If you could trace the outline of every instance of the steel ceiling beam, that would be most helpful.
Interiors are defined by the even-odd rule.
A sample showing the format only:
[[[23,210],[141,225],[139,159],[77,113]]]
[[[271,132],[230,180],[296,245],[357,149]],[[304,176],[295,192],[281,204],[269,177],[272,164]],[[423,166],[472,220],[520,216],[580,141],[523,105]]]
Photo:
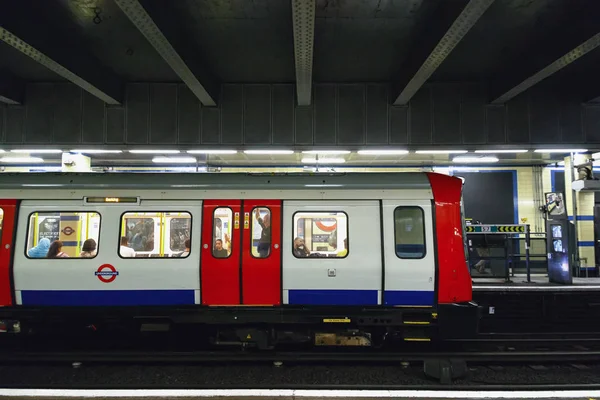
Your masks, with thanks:
[[[177,21],[172,20],[172,11],[165,11],[163,2],[145,2],[143,6],[138,0],[114,0],[124,13],[145,37],[148,41],[201,102],[205,106],[217,106],[219,84],[205,69],[193,64],[192,60],[198,57],[197,51],[192,57],[188,49],[189,57],[185,57],[182,51],[182,44],[176,49],[167,36],[175,38],[179,35],[173,31],[180,31]],[[164,30],[170,30],[173,34],[165,36]]]
[[[293,23],[294,45],[296,80],[297,102],[299,106],[307,106],[311,104],[312,94],[312,76],[314,45],[315,11],[316,4],[315,0],[292,0],[292,17]]]
[[[108,104],[120,104],[122,97],[122,83],[118,77],[89,54],[73,33],[62,20],[49,27],[47,18],[51,19],[41,7],[45,7],[47,2],[36,2],[21,1],[17,2],[4,2],[0,14],[0,40],[47,68]],[[35,12],[30,11],[35,8]]]
[[[495,0],[466,0],[464,1],[444,1],[438,6],[431,23],[427,23],[427,29],[424,36],[417,38],[414,52],[409,60],[405,65],[400,75],[395,82],[397,96],[393,104],[397,106],[406,105],[415,94],[437,69],[480,18]]]
[[[553,36],[545,38],[516,59],[511,61],[500,75],[491,80],[490,98],[492,104],[503,104],[573,63],[600,46],[600,6],[582,8],[572,7],[564,17],[564,26],[556,28]],[[588,90],[587,85],[579,89],[583,94]],[[590,101],[592,97],[597,97],[600,93],[594,95],[586,95]]]
[[[23,104],[24,99],[25,87],[25,83],[19,78],[15,76],[9,72],[5,70],[0,70],[0,102],[8,104],[15,105]]]

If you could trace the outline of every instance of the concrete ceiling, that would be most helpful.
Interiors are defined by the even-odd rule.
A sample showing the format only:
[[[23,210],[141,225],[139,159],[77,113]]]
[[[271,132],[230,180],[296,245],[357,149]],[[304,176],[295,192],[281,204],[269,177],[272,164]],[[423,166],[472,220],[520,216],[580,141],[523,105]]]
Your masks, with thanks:
[[[71,81],[108,104],[122,104],[122,85],[131,82],[184,82],[205,106],[218,105],[219,86],[224,83],[294,83],[308,87],[309,93],[298,94],[298,104],[311,101],[311,82],[388,82],[395,88],[394,105],[404,105],[425,82],[485,82],[490,88],[490,102],[503,103],[536,85],[552,86],[579,96],[582,102],[595,102],[600,96],[600,82],[596,71],[600,53],[600,0],[184,0],[0,0],[0,101],[10,104],[22,103],[25,83]],[[346,164],[443,164],[452,160],[447,157],[425,157],[414,154],[401,157],[383,158],[352,154],[346,156]],[[216,163],[241,165],[298,163],[301,155],[253,157],[240,153],[235,155],[210,157]],[[548,157],[532,152],[515,155],[500,155],[500,164],[549,163],[562,157]],[[146,162],[150,159],[125,153],[117,156],[93,156],[99,162]]]

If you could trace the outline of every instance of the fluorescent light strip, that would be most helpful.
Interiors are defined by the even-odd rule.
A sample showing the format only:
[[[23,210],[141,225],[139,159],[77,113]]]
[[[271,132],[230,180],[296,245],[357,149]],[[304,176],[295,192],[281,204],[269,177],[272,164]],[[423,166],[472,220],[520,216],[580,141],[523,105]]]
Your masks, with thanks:
[[[303,186],[308,187],[341,187],[344,185],[340,184],[306,184]]]
[[[536,148],[535,153],[581,153],[589,151],[586,149],[537,149]]]
[[[197,161],[196,158],[192,157],[155,157],[151,160],[155,163],[194,163]]]
[[[505,153],[507,154],[512,153],[526,153],[530,150],[522,149],[515,149],[511,150],[505,149],[501,149],[503,150],[476,150],[475,153],[490,154],[498,154]]]
[[[177,154],[181,152],[178,150],[130,150],[127,152],[135,154]]]
[[[416,154],[463,154],[469,152],[466,150],[420,150],[416,151]]]
[[[245,150],[244,152],[245,154],[266,155],[279,155],[294,154],[294,150]]]
[[[88,154],[115,154],[122,153],[122,150],[113,150],[93,149],[75,149],[69,151],[73,153]]]
[[[400,155],[407,154],[410,152],[407,150],[359,150],[357,153],[361,155]]]
[[[29,154],[35,153],[40,154],[54,154],[61,153],[64,151],[57,149],[15,149],[10,151],[12,152],[10,153]]]
[[[1,159],[0,157],[0,162],[9,163],[41,163],[45,161],[41,158],[37,157],[2,157]]]
[[[208,150],[190,150],[186,152],[189,154],[237,154],[237,150],[224,150],[210,149]]]
[[[314,164],[318,163],[327,164],[338,164],[345,163],[345,160],[342,158],[321,158],[317,160],[316,158],[303,158],[300,162],[307,164]]]
[[[303,154],[314,154],[321,155],[319,154],[334,155],[339,155],[350,154],[351,152],[352,151],[344,150],[312,150],[308,151],[302,151]]]
[[[496,157],[488,156],[483,157],[463,156],[458,156],[460,157],[456,157],[451,161],[458,163],[490,163],[497,162],[500,160]]]

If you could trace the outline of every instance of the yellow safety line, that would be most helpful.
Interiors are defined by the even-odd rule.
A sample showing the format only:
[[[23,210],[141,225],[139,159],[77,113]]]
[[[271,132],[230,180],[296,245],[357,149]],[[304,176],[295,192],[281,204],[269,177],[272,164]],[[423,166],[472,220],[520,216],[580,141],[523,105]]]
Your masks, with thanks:
[[[429,342],[432,340],[429,338],[404,338],[404,341],[408,341],[423,342]]]
[[[411,325],[430,325],[430,322],[422,321],[404,321],[404,324]]]

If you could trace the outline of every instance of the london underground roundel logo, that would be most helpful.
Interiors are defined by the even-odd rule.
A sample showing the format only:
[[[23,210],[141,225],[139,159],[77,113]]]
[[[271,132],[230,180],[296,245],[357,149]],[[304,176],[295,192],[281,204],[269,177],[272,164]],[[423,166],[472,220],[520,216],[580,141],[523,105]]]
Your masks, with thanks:
[[[95,274],[101,282],[105,283],[109,283],[114,281],[119,274],[119,273],[115,268],[115,267],[109,264],[104,264],[99,267],[95,273]]]
[[[61,232],[68,236],[69,236],[75,232],[74,229],[69,226],[63,228]]]

